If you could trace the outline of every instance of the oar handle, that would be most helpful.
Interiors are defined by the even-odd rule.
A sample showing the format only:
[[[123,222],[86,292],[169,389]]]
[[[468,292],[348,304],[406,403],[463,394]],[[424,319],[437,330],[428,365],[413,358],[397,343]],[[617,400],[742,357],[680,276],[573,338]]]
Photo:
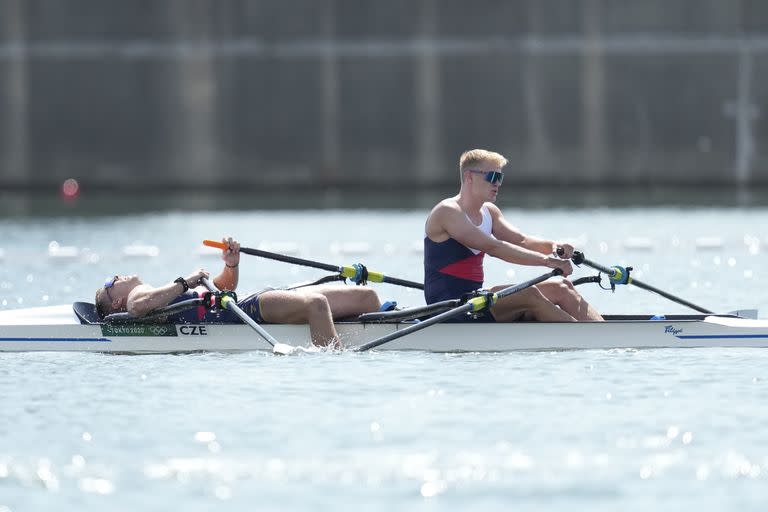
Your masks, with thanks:
[[[276,260],[320,269],[335,272],[342,272],[343,268],[338,266],[330,265],[303,259],[251,248],[241,247],[240,252],[247,254]],[[229,246],[220,242],[209,240],[204,240],[203,244],[207,246],[221,249],[225,249]]]
[[[355,279],[358,277],[360,270],[359,266],[338,266],[304,259],[252,248],[241,247],[240,252],[247,254],[280,261],[338,273],[346,278]],[[385,283],[419,289],[423,289],[423,284],[402,279],[386,276],[383,273],[367,270],[368,281],[379,283]],[[204,240],[203,244],[207,246],[222,249],[227,249],[227,245],[221,242],[210,240]]]

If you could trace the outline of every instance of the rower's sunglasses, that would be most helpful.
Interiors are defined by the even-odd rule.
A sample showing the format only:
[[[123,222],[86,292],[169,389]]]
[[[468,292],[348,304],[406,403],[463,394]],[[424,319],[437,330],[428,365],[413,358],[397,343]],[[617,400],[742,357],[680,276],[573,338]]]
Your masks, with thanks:
[[[108,278],[105,282],[103,286],[103,287],[108,298],[111,304],[112,300],[111,295],[109,291],[110,288],[114,286],[119,277],[120,276],[116,275],[115,276]]]
[[[504,177],[504,173],[500,171],[487,171],[475,170],[469,169],[468,171],[472,173],[483,174],[486,181],[492,184],[496,184],[501,185],[503,181]]]

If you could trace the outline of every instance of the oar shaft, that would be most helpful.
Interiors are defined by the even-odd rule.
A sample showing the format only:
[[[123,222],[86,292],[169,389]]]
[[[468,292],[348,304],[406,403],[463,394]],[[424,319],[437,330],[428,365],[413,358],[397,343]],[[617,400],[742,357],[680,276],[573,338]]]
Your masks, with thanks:
[[[478,311],[488,306],[486,297],[479,296],[472,299],[466,303],[456,308],[437,315],[421,322],[412,325],[408,327],[377,339],[352,349],[352,351],[361,352],[366,351],[430,326],[471,311]],[[520,284],[514,285],[504,289],[495,294],[496,300],[505,297],[544,281],[552,277],[562,274],[561,269],[556,269],[543,275]]]
[[[393,277],[384,276],[382,282],[395,285],[424,290],[424,284]]]
[[[642,282],[634,278],[630,278],[628,283],[638,287],[655,293],[667,299],[685,306],[704,314],[714,314],[712,311],[692,303],[686,300],[659,289],[655,287]],[[609,268],[587,259],[582,256],[581,263],[593,268],[610,276],[615,275],[616,271],[615,269]]]
[[[675,296],[657,288],[639,281],[633,278],[631,284],[643,289],[653,292],[674,302],[677,302],[690,308],[705,314],[714,314],[713,312],[686,300]]]
[[[342,272],[343,267],[336,266],[313,261],[270,252],[251,248],[241,248],[240,250],[242,253],[266,258],[293,264],[310,267],[333,272]]]
[[[234,299],[230,297],[224,297],[222,300],[222,304],[225,308],[234,312],[241,320],[252,328],[265,340],[274,348],[278,343],[276,339],[274,338],[237,305]],[[212,292],[217,292],[218,290],[216,286],[207,278],[203,278],[202,281],[205,286]]]
[[[369,350],[422,329],[472,310],[473,304],[466,303],[457,308],[440,314],[415,324],[404,329],[389,334],[360,346],[350,349],[356,352],[361,352]]]
[[[347,278],[353,278],[356,274],[357,270],[352,267],[338,266],[301,258],[294,257],[253,248],[241,247],[240,252],[246,254],[274,260],[338,273]],[[398,278],[386,276],[378,272],[368,271],[369,276],[368,280],[372,282],[380,282],[407,287],[419,289],[424,288],[422,283],[415,282]],[[227,249],[226,244],[211,240],[203,240],[204,245],[221,249]]]

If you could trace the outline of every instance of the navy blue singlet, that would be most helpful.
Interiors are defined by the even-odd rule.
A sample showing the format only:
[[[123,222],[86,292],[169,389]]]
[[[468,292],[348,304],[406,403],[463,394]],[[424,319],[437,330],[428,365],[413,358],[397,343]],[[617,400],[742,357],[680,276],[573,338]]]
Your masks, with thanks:
[[[434,242],[425,235],[424,242],[424,268],[425,274],[424,289],[425,299],[428,304],[445,300],[455,299],[466,293],[482,288],[484,278],[483,265],[484,253],[467,247],[452,238],[442,242]],[[487,207],[483,206],[481,210],[483,220],[478,228],[492,236],[492,220]]]

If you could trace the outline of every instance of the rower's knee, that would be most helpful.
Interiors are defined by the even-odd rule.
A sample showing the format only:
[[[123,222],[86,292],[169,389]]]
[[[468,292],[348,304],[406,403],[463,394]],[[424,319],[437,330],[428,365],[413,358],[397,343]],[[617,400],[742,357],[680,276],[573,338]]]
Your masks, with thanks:
[[[553,298],[555,302],[559,302],[570,299],[577,298],[579,297],[578,293],[575,288],[572,282],[566,279],[563,279],[553,287],[551,289],[554,293]]]
[[[368,288],[357,288],[356,304],[359,306],[359,312],[362,313],[377,311],[380,309],[381,305],[379,298],[375,290]]]
[[[524,303],[529,304],[531,308],[536,308],[541,306],[550,302],[541,292],[541,291],[534,287],[530,287],[519,292],[517,292],[520,296]]]
[[[319,293],[309,293],[305,297],[306,310],[309,316],[320,315],[330,315],[330,307],[327,298],[323,295]]]
[[[525,298],[535,302],[546,301],[546,297],[541,293],[541,291],[534,287],[530,287],[518,292],[521,296]]]

